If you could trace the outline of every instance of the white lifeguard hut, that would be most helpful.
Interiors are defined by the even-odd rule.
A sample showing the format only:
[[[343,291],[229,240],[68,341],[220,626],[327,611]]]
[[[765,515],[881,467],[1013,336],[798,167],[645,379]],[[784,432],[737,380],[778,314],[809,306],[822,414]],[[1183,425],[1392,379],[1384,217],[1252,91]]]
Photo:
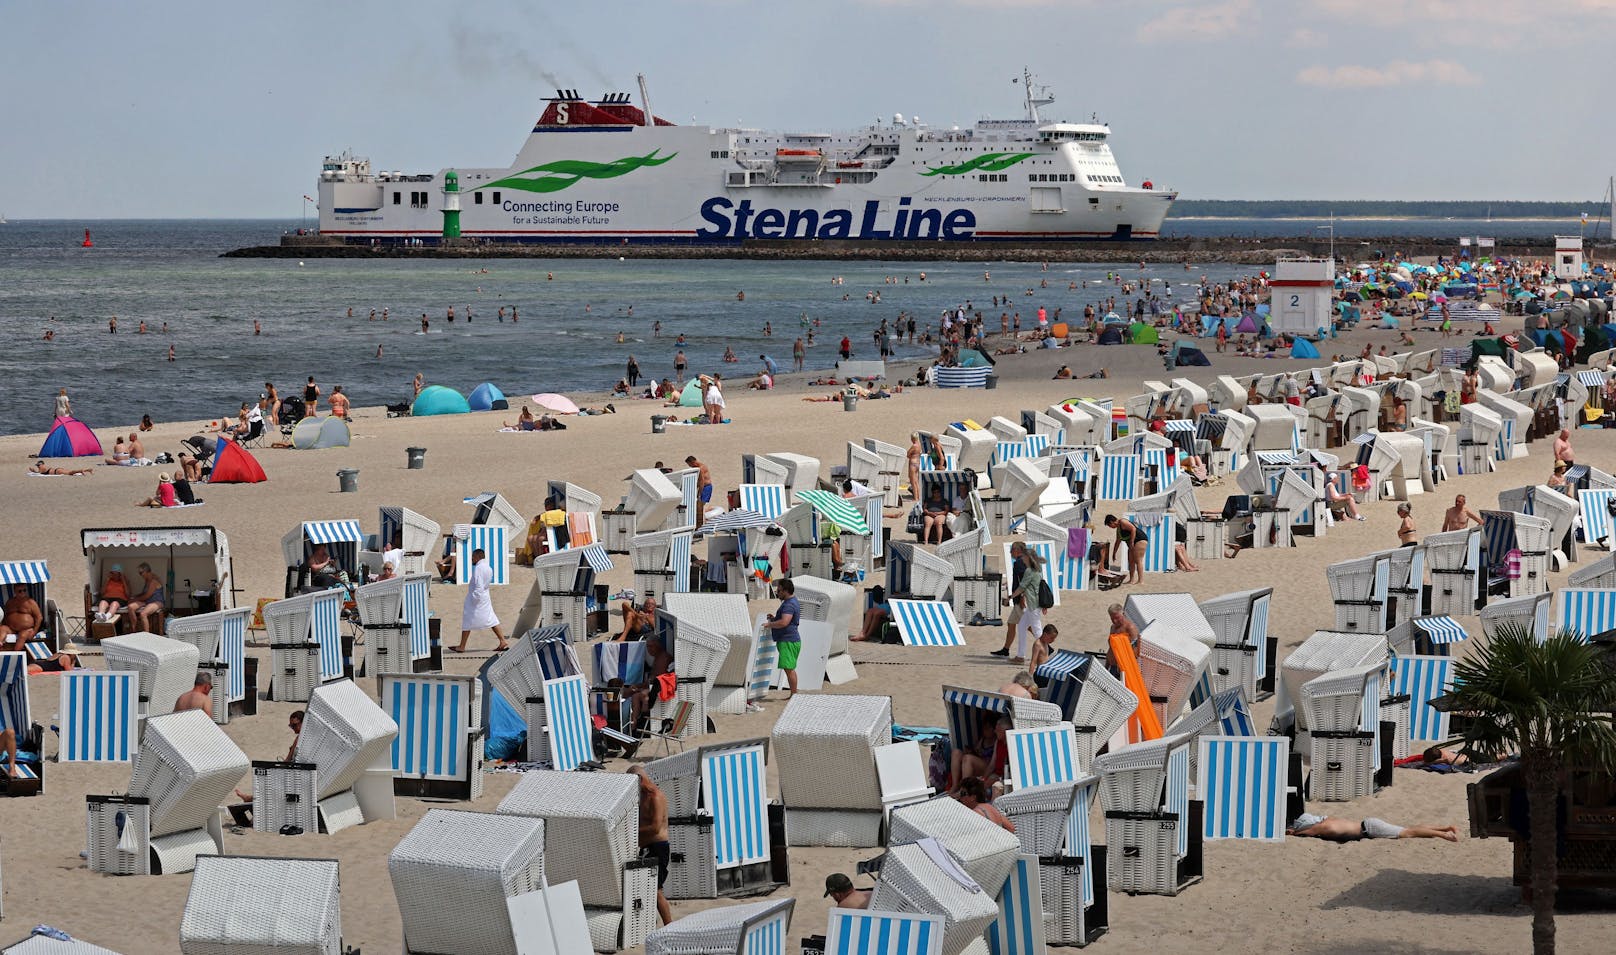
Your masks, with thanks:
[[[1554,274],[1557,279],[1574,280],[1582,278],[1584,274],[1584,256],[1583,241],[1580,236],[1555,236],[1555,247]]]
[[[1270,281],[1271,299],[1269,323],[1274,333],[1313,338],[1318,337],[1321,329],[1327,330],[1331,324],[1331,298],[1335,277],[1335,264],[1333,258],[1298,258],[1277,260],[1273,277]]]

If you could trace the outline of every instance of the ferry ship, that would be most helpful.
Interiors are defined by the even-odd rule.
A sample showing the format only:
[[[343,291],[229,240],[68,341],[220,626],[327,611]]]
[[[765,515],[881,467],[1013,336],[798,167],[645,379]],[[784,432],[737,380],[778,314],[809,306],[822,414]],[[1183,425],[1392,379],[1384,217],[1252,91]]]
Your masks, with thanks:
[[[320,233],[349,242],[430,244],[462,238],[481,242],[737,244],[766,241],[977,242],[1050,243],[1155,239],[1177,193],[1126,181],[1111,151],[1109,125],[1044,121],[1039,113],[1055,99],[1023,71],[1024,118],[979,120],[970,128],[935,129],[903,116],[848,132],[779,132],[673,124],[651,112],[644,76],[639,77],[640,104],[621,92],[586,101],[576,90],[557,90],[510,167],[458,168],[416,175],[373,170],[369,160],[347,153],[325,158],[318,187]]]

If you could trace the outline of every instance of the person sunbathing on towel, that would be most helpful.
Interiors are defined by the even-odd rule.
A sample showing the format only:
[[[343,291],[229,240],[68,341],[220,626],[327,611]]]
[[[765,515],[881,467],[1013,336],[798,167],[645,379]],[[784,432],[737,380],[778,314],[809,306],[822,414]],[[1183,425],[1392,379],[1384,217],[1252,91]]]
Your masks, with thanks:
[[[1370,839],[1409,839],[1418,838],[1441,839],[1451,842],[1458,842],[1457,827],[1452,825],[1436,827],[1426,826],[1401,827],[1377,818],[1369,817],[1357,822],[1342,817],[1324,816],[1303,812],[1287,827],[1286,835],[1317,838],[1340,842],[1346,842]]]
[[[34,473],[52,476],[73,476],[90,475],[94,473],[92,469],[86,468],[72,469],[49,466],[41,459],[30,470]]]

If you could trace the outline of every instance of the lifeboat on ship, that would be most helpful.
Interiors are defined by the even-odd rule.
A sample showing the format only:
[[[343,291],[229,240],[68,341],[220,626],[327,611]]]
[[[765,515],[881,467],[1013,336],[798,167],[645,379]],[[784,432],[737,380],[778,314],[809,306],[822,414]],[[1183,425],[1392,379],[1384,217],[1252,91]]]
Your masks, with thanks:
[[[864,167],[864,162],[860,160],[853,160],[851,161],[841,161],[837,163],[837,168],[844,169],[856,169]]]

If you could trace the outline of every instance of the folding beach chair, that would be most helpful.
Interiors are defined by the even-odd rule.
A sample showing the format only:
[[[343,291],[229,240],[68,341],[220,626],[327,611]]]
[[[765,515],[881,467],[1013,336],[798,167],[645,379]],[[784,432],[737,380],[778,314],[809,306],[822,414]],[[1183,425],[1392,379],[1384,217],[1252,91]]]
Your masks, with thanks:
[[[959,955],[980,950],[984,933],[999,915],[995,894],[1003,883],[998,881],[992,890],[976,882],[947,849],[934,841],[931,847],[935,855],[928,853],[927,846],[915,843],[894,846],[886,855],[867,910],[876,915],[888,912],[908,912],[941,917],[944,926],[940,955]],[[1007,877],[1009,865],[1003,869]]]
[[[271,698],[281,701],[305,702],[318,685],[343,678],[347,669],[341,634],[341,623],[345,591],[338,589],[297,595],[265,605],[263,614],[271,649]]]
[[[791,699],[775,725],[772,735],[781,801],[785,806],[787,845],[795,846],[873,847],[880,845],[883,819],[883,794],[877,769],[876,750],[890,743],[892,729],[891,700],[887,696],[798,696]]]
[[[1107,879],[1111,890],[1131,893],[1174,895],[1201,878],[1202,803],[1190,800],[1188,739],[1176,735],[1130,745],[1095,758],[1095,770],[1101,776],[1100,789],[1107,836]]]
[[[941,955],[946,921],[943,916],[862,909],[831,908],[822,955],[831,953],[851,955]]]
[[[498,805],[498,814],[541,818],[544,822],[545,875],[550,884],[572,881],[577,884],[596,951],[610,952],[642,944],[648,932],[656,926],[656,861],[639,858],[638,823],[638,782],[631,774],[571,773],[538,770],[524,773],[514,790]]]
[[[61,674],[59,762],[127,762],[134,759],[138,740],[140,675],[133,671],[96,671],[77,669]]]
[[[164,715],[171,712],[177,699],[192,688],[198,668],[198,649],[192,644],[147,633],[136,633],[104,639],[101,643],[108,670],[129,670],[140,674],[140,715],[144,718]]]
[[[127,796],[87,795],[87,834],[90,870],[107,874],[160,874],[192,871],[199,855],[222,852],[222,834],[218,817],[218,808],[250,768],[247,757],[204,712],[188,711],[149,719],[134,766]]]
[[[390,750],[399,730],[398,724],[349,679],[318,687],[311,695],[291,762],[253,761],[254,786],[253,821],[256,832],[277,832],[287,825],[299,827],[306,835],[322,831],[330,833],[373,820],[372,811],[360,797],[361,790],[371,798],[383,798],[374,789],[373,777],[385,783],[386,814],[391,812],[392,770],[388,764]]]
[[[512,921],[506,899],[544,888],[544,824],[540,819],[522,816],[457,811],[431,808],[389,854],[388,869],[403,924],[404,946],[407,955],[509,955],[517,950]]]
[[[483,738],[487,730],[482,724],[481,680],[476,675],[421,674],[387,674],[378,677],[382,708],[399,728],[391,745],[390,756],[395,794],[422,798],[477,799],[482,791]]]
[[[795,899],[785,898],[708,909],[683,917],[650,933],[646,940],[646,955],[785,955]]]
[[[338,862],[332,859],[303,859],[206,855],[198,857],[179,931],[179,945],[182,955],[213,955],[241,951],[273,952],[277,955],[342,955]]]
[[[245,647],[245,637],[252,610],[249,606],[182,617],[169,617],[166,622],[166,637],[189,643],[197,648],[201,667],[214,673],[213,716],[216,723],[226,724],[233,711],[243,715],[251,715],[257,712],[257,661],[248,662]]]

